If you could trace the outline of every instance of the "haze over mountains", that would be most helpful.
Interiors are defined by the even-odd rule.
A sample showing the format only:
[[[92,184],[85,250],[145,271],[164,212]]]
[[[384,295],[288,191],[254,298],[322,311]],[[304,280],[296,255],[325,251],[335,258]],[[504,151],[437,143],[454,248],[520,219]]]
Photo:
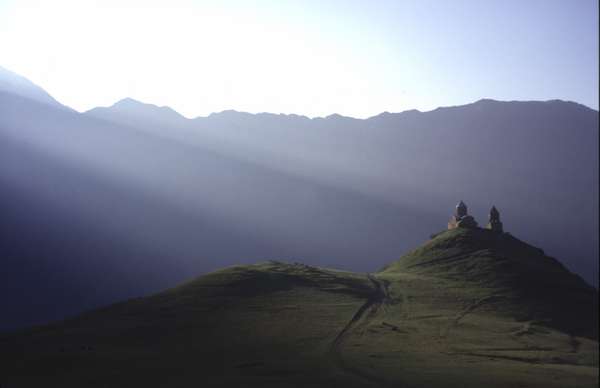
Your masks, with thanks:
[[[598,284],[598,112],[576,103],[560,101],[503,102],[488,100],[426,112],[383,113],[365,121],[336,115],[312,119],[299,115],[249,114],[230,110],[189,120],[171,109],[125,99],[110,107],[78,113],[57,103],[51,96],[22,77],[0,69],[0,223],[3,269],[0,273],[0,287],[3,316],[0,329],[47,321],[109,302],[161,289],[197,274],[231,264],[276,259],[361,271],[377,270],[443,228],[456,201],[464,199],[479,223],[484,223],[492,203],[501,211],[506,230],[543,249],[590,282]]]

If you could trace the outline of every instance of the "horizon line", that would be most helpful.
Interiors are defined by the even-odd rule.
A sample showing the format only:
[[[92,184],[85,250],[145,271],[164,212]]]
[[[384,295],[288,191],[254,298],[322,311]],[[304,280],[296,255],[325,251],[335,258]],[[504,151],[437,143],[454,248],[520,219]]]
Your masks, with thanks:
[[[501,103],[553,103],[557,102],[578,105],[598,113],[600,111],[577,101],[559,99],[537,100],[503,100],[484,97],[468,103],[460,104],[439,106],[429,110],[409,109],[397,112],[383,111],[377,114],[363,118],[343,115],[335,112],[325,116],[310,116],[296,113],[270,112],[266,111],[250,112],[242,110],[230,109],[226,109],[219,111],[215,111],[208,114],[189,117],[185,115],[168,105],[160,105],[135,99],[130,97],[124,97],[110,105],[104,106],[97,106],[86,110],[80,111],[66,105],[69,108],[81,114],[85,114],[97,109],[111,109],[121,103],[133,103],[160,109],[168,109],[185,119],[192,120],[206,118],[216,115],[226,113],[234,113],[252,115],[293,116],[310,120],[329,119],[335,117],[354,120],[367,120],[387,114],[422,113],[426,113],[433,112],[440,109],[456,108],[475,104],[488,102]]]
[[[27,81],[27,82],[43,91],[61,105],[81,114],[85,114],[97,109],[110,109],[123,102],[132,102],[137,104],[150,106],[161,109],[168,109],[185,119],[190,120],[205,118],[218,114],[229,112],[244,114],[257,115],[294,116],[311,120],[326,119],[334,117],[355,120],[367,120],[387,114],[400,114],[412,112],[419,113],[424,113],[433,112],[440,109],[459,107],[485,102],[510,103],[533,103],[531,102],[544,103],[559,102],[575,104],[589,109],[597,113],[600,111],[582,103],[571,100],[565,100],[558,98],[543,100],[528,99],[526,100],[504,100],[485,97],[480,98],[474,101],[461,104],[447,105],[442,105],[429,110],[407,109],[402,111],[392,112],[386,110],[371,116],[363,118],[343,115],[336,112],[323,116],[309,116],[304,114],[292,113],[285,113],[281,112],[277,113],[265,111],[255,112],[250,112],[231,108],[218,111],[214,111],[205,115],[201,115],[190,117],[185,115],[168,105],[159,105],[152,103],[146,102],[130,97],[124,97],[107,106],[101,105],[85,110],[79,110],[61,102],[44,88],[38,85],[26,77],[20,74],[0,65],[0,69],[10,73]]]

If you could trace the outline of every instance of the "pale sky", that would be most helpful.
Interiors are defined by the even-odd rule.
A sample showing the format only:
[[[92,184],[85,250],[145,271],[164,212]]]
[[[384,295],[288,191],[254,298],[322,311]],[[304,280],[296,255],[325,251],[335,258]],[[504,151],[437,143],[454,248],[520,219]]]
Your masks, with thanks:
[[[126,96],[157,105],[167,105],[190,118],[228,109],[252,112],[295,113],[315,117],[336,113],[356,117],[368,117],[384,111],[429,110],[441,106],[465,104],[484,98],[507,100],[573,100],[598,110],[598,2],[594,0],[517,0],[309,1],[246,1],[136,0],[68,1],[0,0],[0,65],[26,77],[42,87],[61,102],[79,111],[110,105]]]

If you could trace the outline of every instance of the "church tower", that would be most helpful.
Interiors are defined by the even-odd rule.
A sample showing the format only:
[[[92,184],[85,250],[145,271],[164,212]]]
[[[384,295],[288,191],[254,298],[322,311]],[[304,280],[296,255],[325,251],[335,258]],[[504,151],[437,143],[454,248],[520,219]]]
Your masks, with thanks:
[[[461,200],[457,205],[456,208],[455,215],[457,218],[461,218],[467,215],[467,207],[465,203]]]
[[[477,228],[477,223],[473,217],[468,214],[468,210],[466,204],[462,200],[457,204],[455,212],[448,223],[448,229],[454,229],[459,227],[466,228]]]
[[[495,206],[492,206],[492,207],[489,214],[489,221],[487,225],[486,224],[486,229],[489,229],[494,231],[503,232],[503,225],[501,221],[500,220],[500,215],[498,211]]]

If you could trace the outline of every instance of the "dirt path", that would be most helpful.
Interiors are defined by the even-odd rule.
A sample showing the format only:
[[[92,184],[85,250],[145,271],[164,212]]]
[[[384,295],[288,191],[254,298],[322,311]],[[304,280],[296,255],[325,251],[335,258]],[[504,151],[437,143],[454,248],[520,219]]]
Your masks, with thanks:
[[[343,371],[353,375],[369,383],[379,386],[386,385],[386,381],[376,375],[360,369],[349,364],[343,359],[343,346],[345,341],[350,335],[354,331],[361,327],[365,327],[370,321],[382,312],[382,307],[390,301],[389,291],[387,282],[376,278],[376,277],[368,273],[367,277],[373,284],[374,288],[373,292],[366,301],[355,313],[351,319],[338,334],[330,345],[330,355],[338,367]]]

